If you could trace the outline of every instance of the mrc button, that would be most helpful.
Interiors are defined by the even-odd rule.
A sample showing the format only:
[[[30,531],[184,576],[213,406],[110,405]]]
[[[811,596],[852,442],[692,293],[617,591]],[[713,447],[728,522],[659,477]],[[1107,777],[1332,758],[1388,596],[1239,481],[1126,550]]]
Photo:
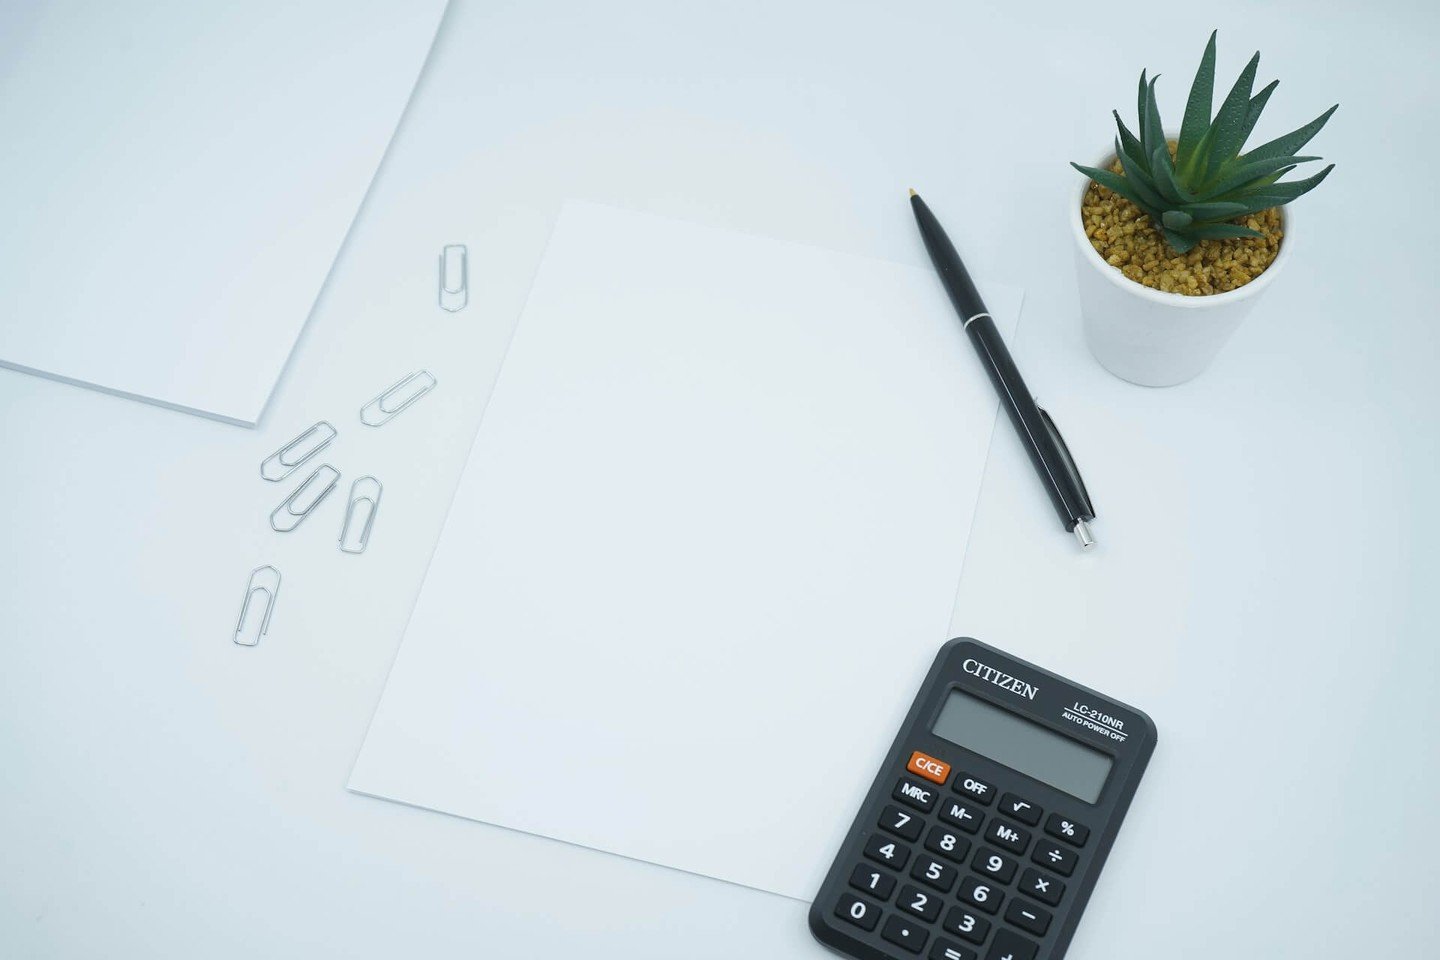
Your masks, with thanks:
[[[914,751],[911,756],[906,768],[910,772],[941,785],[945,783],[950,771],[950,765],[934,758],[920,751]]]
[[[898,782],[892,795],[896,800],[929,813],[934,808],[938,795],[937,790],[932,786],[906,778],[902,778]]]

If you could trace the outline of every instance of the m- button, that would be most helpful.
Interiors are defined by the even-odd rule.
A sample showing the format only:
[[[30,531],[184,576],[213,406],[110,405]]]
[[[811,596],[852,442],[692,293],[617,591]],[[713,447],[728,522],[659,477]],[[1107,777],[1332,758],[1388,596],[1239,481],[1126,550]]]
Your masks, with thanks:
[[[895,799],[918,809],[928,812],[932,810],[937,800],[937,792],[934,788],[909,779],[902,779],[898,781],[892,795]]]
[[[943,786],[947,779],[950,771],[950,765],[927,755],[920,751],[914,751],[911,756],[907,766],[908,771]]]

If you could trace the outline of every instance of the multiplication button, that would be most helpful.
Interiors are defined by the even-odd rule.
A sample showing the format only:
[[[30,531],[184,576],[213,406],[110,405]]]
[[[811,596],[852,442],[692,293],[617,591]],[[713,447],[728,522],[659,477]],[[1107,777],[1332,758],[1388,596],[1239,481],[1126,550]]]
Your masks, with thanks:
[[[1064,893],[1065,884],[1057,878],[1048,876],[1032,868],[1027,868],[1022,874],[1019,888],[1021,892],[1051,906],[1058,905]]]

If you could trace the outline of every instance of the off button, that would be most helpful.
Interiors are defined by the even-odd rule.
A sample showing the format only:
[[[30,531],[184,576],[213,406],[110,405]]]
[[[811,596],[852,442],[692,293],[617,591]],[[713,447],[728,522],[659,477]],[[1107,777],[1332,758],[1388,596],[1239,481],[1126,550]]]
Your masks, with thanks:
[[[907,765],[907,770],[912,773],[938,784],[943,785],[947,780],[950,770],[950,765],[919,751],[914,751]]]

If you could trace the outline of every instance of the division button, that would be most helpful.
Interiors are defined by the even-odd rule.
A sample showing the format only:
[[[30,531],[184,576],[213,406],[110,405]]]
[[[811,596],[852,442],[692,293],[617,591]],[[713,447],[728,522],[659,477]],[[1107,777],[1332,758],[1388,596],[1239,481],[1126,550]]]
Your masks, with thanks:
[[[928,932],[919,925],[912,921],[897,915],[891,915],[886,921],[881,934],[885,940],[916,954],[920,953],[928,937]]]
[[[1062,875],[1067,877],[1073,874],[1079,856],[1073,851],[1053,842],[1043,841],[1037,845],[1032,857],[1033,862],[1046,867]]]
[[[836,916],[867,931],[873,931],[878,923],[880,914],[880,908],[848,893],[844,893],[840,897],[835,910]]]

